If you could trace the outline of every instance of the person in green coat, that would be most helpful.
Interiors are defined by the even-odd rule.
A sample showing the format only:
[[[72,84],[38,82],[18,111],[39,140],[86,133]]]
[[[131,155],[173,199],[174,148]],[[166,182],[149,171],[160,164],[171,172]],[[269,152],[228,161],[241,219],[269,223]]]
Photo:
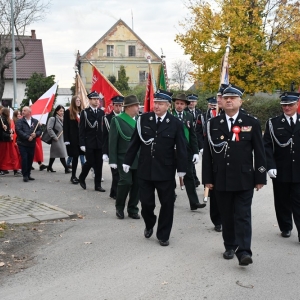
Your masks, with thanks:
[[[139,103],[137,97],[134,95],[130,95],[124,98],[124,112],[119,115],[114,117],[111,122],[109,134],[109,164],[111,168],[118,169],[120,178],[117,186],[116,207],[116,216],[120,219],[124,219],[124,210],[127,196],[129,195],[129,199],[127,207],[128,217],[135,219],[140,219],[138,204],[139,200],[138,192],[139,192],[137,175],[138,155],[136,157],[128,173],[125,173],[122,166],[127,149],[136,125],[136,121],[139,111]]]

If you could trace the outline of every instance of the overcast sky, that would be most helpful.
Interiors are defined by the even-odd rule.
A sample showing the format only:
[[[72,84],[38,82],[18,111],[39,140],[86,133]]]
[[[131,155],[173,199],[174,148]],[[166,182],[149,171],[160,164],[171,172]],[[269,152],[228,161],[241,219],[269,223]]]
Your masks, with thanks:
[[[47,76],[54,74],[59,83],[60,87],[68,88],[72,85],[74,74],[75,53],[79,50],[82,55],[106,32],[111,28],[119,18],[126,22],[128,26],[132,27],[131,9],[133,13],[133,30],[149,47],[159,55],[161,55],[161,47],[166,57],[169,78],[170,76],[172,63],[178,59],[184,59],[183,51],[179,45],[174,42],[175,36],[182,28],[178,25],[187,16],[188,11],[184,4],[186,0],[166,0],[138,1],[134,0],[124,1],[117,1],[74,0],[70,1],[58,0],[51,0],[52,4],[49,11],[44,21],[33,24],[28,30],[29,35],[31,29],[35,29],[37,38],[42,39],[43,43]]]

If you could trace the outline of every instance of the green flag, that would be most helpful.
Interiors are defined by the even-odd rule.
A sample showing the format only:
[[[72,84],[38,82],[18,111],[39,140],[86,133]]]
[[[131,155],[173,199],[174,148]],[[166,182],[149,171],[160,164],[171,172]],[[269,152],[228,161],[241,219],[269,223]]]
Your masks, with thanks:
[[[161,67],[159,79],[159,89],[166,90],[166,82],[165,80],[164,67],[162,63]]]

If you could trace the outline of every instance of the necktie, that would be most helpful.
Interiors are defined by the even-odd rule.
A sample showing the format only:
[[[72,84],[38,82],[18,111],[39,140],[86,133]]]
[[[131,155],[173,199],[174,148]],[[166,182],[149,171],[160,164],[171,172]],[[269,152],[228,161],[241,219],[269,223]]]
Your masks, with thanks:
[[[230,132],[231,132],[234,122],[233,123],[234,119],[233,118],[229,118],[229,119],[231,123]]]
[[[162,122],[161,121],[161,117],[159,117],[157,118],[157,122],[156,126],[157,124],[157,128],[158,130]]]
[[[178,115],[179,119],[182,119],[182,112],[179,112]]]
[[[292,117],[290,117],[290,125],[293,132],[295,125],[295,124]]]
[[[94,114],[96,115],[97,114],[97,110],[95,108],[94,110]]]

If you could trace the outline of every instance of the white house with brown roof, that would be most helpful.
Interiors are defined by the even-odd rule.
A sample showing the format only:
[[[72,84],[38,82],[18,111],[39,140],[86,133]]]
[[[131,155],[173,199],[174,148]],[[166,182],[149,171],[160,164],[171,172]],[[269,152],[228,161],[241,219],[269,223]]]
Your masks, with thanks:
[[[26,81],[29,79],[34,72],[41,74],[46,75],[46,71],[43,48],[42,39],[37,39],[36,36],[35,30],[31,30],[31,36],[24,36],[20,37],[25,47],[26,54],[24,58],[16,61],[17,88],[17,98],[16,103],[19,108],[21,102],[25,96]],[[1,101],[0,99],[0,104],[7,107],[8,106],[12,107],[13,93],[13,69],[12,64],[5,71],[5,87],[3,96]],[[10,60],[12,53],[8,53],[7,60]],[[16,46],[18,46],[18,41],[16,37]],[[19,46],[21,52],[23,47]]]

